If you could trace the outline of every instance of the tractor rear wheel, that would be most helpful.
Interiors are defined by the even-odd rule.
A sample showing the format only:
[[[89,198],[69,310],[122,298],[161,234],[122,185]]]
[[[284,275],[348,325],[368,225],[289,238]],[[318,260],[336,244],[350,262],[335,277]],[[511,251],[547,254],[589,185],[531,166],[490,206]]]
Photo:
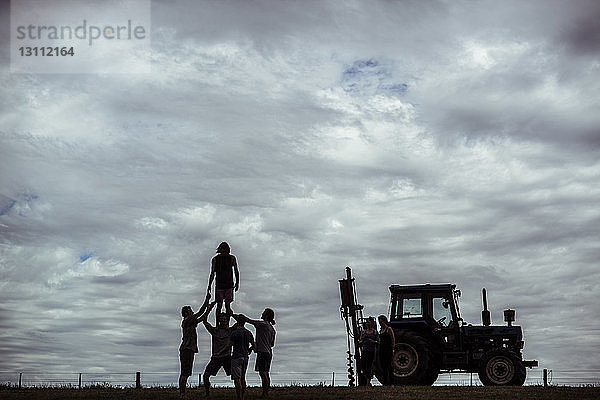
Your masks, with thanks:
[[[520,375],[518,371],[518,364],[522,364],[517,360],[515,356],[508,352],[500,350],[502,351],[493,351],[486,355],[481,361],[478,372],[479,378],[484,385],[489,386],[499,386],[514,385],[519,379]]]
[[[431,385],[437,378],[439,371],[434,365],[429,344],[423,337],[415,333],[409,332],[399,332],[398,330],[395,334],[395,345],[393,358],[394,374],[394,383],[397,385]]]

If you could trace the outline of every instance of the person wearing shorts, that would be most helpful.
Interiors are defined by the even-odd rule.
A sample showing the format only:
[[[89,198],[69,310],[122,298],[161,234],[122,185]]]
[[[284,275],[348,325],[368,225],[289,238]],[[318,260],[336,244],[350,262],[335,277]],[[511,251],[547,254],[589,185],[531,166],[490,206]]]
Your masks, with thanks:
[[[248,357],[252,350],[256,345],[252,333],[244,327],[244,321],[238,316],[234,315],[237,321],[231,334],[227,346],[219,353],[223,354],[232,348],[231,369],[231,378],[234,382],[236,390],[236,400],[245,400],[246,384],[245,380],[248,363]]]
[[[255,350],[257,355],[255,365],[255,369],[259,374],[261,378],[262,390],[262,397],[267,398],[269,393],[270,385],[270,377],[269,373],[272,359],[272,349],[275,343],[275,330],[273,325],[275,325],[274,312],[271,308],[266,308],[263,312],[260,320],[254,320],[250,319],[244,315],[240,313],[240,319],[253,325],[256,329],[256,346]]]
[[[229,316],[225,314],[221,313],[217,315],[217,327],[213,326],[205,320],[203,322],[206,329],[211,334],[212,350],[212,356],[204,371],[203,378],[206,396],[208,397],[210,393],[210,376],[215,376],[222,367],[228,377],[231,373],[231,353],[229,350],[224,354],[218,354],[222,349],[226,347],[229,342],[232,329],[229,326]]]
[[[185,393],[187,384],[187,380],[192,374],[194,355],[198,352],[196,328],[199,322],[205,320],[208,315],[207,307],[209,307],[208,303],[211,295],[207,293],[205,300],[199,311],[195,314],[190,305],[182,306],[181,313],[183,318],[182,323],[182,342],[179,348],[180,367],[181,366],[179,381],[179,390],[182,397]]]
[[[208,291],[210,292],[213,280],[215,280],[215,301],[218,303],[217,314],[221,313],[223,302],[225,303],[226,313],[232,316],[231,304],[234,299],[234,291],[239,290],[239,272],[236,257],[230,253],[230,247],[227,242],[222,242],[217,248],[217,254],[211,259],[211,271],[208,286]]]
[[[249,358],[247,357],[240,357],[232,358],[231,367],[231,379],[235,381],[241,381],[245,383],[245,378],[247,370]],[[236,385],[237,388],[237,382]]]

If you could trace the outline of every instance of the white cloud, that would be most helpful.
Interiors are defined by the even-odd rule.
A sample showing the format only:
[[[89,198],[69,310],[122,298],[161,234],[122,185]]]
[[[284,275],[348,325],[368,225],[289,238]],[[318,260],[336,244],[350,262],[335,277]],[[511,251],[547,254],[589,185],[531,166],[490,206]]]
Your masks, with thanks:
[[[140,218],[139,223],[140,225],[146,228],[152,229],[156,228],[159,229],[163,229],[167,227],[168,226],[168,222],[161,218],[153,217],[145,217],[141,219]]]
[[[74,278],[97,277],[115,277],[123,274],[129,271],[130,267],[126,264],[115,260],[102,260],[92,257],[91,257],[69,268],[65,271],[56,272],[53,277],[49,279],[48,284],[53,285],[60,284],[66,280]]]

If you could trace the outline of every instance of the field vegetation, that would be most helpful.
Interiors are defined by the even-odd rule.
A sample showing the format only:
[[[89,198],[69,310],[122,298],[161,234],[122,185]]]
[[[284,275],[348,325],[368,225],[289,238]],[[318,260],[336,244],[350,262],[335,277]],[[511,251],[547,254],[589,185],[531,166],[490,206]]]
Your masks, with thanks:
[[[338,400],[347,399],[382,400],[400,399],[405,400],[502,400],[506,399],[515,400],[547,399],[552,400],[600,400],[600,386],[574,387],[556,386],[546,387],[536,386],[514,387],[486,387],[478,386],[472,387],[456,386],[410,387],[373,387],[361,388],[312,386],[287,386],[272,388],[271,398],[275,400],[308,399]],[[73,388],[30,388],[20,389],[4,385],[0,390],[0,400],[20,400],[24,399],[47,400],[55,399],[76,400],[157,400],[180,399],[177,388],[146,388],[140,389],[128,388],[124,389],[102,386],[79,389]],[[211,391],[210,400],[235,400],[234,388],[216,388]],[[191,387],[186,394],[187,399],[205,399],[204,389]],[[248,400],[259,399],[261,393],[259,387],[248,388]]]

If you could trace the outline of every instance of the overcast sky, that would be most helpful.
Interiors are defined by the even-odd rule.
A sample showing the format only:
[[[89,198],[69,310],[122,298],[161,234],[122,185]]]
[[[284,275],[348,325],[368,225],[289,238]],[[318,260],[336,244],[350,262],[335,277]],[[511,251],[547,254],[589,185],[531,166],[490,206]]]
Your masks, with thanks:
[[[462,289],[461,309],[466,322],[480,324],[481,287],[487,287],[493,323],[502,324],[502,309],[514,307],[525,336],[525,356],[552,370],[600,369],[600,317],[597,312],[600,289],[600,6],[597,1],[294,1],[163,1],[152,1],[151,74],[10,74],[8,50],[2,49],[0,131],[0,371],[177,371],[181,305],[200,306],[206,289],[210,259],[220,241],[228,241],[240,264],[241,282],[233,309],[257,318],[264,307],[273,307],[278,325],[273,371],[337,371],[342,377],[345,370],[345,327],[339,316],[338,282],[347,264],[353,267],[366,316],[387,313],[390,283],[452,282]],[[209,336],[201,326],[194,373],[202,372],[209,355]],[[9,6],[2,3],[2,46],[8,45]]]

